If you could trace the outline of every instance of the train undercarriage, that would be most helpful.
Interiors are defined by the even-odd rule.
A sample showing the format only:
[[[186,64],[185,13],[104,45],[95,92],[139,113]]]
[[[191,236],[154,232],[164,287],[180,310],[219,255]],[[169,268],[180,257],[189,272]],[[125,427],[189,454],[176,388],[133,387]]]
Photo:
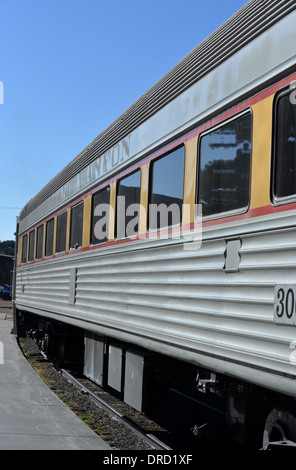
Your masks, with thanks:
[[[120,341],[114,338],[101,336],[74,326],[30,313],[15,310],[15,335],[20,338],[26,336],[33,338],[46,357],[50,359],[57,368],[70,370],[82,375],[109,391],[133,408],[155,418],[161,416],[172,393],[182,398],[194,412],[190,411],[192,421],[189,425],[194,430],[198,417],[193,415],[201,408],[206,409],[211,419],[223,421],[228,437],[245,447],[256,449],[296,449],[296,409],[294,399],[230,377],[223,376],[213,371],[206,370],[197,366]],[[184,412],[176,409],[173,414],[177,415]]]

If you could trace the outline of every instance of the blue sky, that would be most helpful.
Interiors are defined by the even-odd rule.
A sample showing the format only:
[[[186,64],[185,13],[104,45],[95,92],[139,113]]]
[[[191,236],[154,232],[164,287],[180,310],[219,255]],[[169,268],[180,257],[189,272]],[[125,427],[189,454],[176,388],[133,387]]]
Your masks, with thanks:
[[[0,77],[4,90],[4,103],[0,105],[0,150],[1,172],[0,199],[0,241],[14,239],[16,217],[22,207],[54,176],[137,99],[197,45],[245,4],[247,0],[181,0],[152,0],[145,2],[129,0],[0,0],[1,27],[0,32]]]

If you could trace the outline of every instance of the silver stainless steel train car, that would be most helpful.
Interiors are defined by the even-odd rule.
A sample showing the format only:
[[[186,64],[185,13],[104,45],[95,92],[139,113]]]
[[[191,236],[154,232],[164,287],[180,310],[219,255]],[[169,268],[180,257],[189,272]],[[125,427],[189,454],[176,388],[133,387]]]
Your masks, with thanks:
[[[251,434],[262,425],[265,444],[276,438],[295,440],[296,346],[296,2],[289,0],[251,0],[215,32],[198,46],[91,143],[23,208],[18,219],[18,252],[15,273],[15,332],[19,335],[32,329],[58,361],[82,360],[85,375],[118,391],[126,402],[138,409],[145,409],[152,392],[147,386],[157,374],[169,382],[197,376],[197,389],[228,394],[228,428],[240,437],[246,436],[249,424],[258,421]]]

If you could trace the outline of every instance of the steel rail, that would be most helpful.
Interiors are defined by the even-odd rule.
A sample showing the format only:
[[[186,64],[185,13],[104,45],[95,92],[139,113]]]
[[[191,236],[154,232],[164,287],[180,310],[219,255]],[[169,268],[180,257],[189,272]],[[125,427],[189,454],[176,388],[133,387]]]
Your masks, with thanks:
[[[108,412],[114,416],[122,423],[128,427],[139,436],[141,437],[155,449],[158,450],[172,450],[169,446],[164,443],[152,434],[148,433],[142,428],[128,417],[114,408],[114,407],[107,403],[106,401],[99,397],[88,388],[84,385],[70,373],[64,369],[60,369],[61,374],[86,394],[90,396],[98,405]]]

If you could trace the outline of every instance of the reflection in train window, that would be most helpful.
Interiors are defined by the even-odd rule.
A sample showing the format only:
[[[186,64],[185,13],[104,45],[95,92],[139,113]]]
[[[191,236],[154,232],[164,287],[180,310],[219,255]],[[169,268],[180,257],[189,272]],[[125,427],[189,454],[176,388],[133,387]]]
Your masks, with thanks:
[[[53,248],[54,228],[54,218],[51,218],[46,224],[46,233],[45,252],[45,256],[51,256],[53,253]]]
[[[22,248],[22,263],[26,263],[27,261],[27,252],[28,240],[28,236],[27,234],[23,237]]]
[[[82,246],[83,221],[83,206],[84,208],[83,201],[75,206],[72,207],[71,214],[71,221],[70,244],[70,248],[72,248],[77,249],[77,248]]]
[[[182,219],[183,188],[184,182],[185,147],[181,147],[160,158],[155,161],[151,164],[150,183],[151,181],[149,208],[149,229],[159,229],[163,227],[168,227],[180,224]]]
[[[205,216],[216,214],[222,214],[226,212],[246,210],[249,203],[250,181],[251,145],[252,141],[252,122],[251,113],[247,113],[236,119],[222,125],[203,135],[200,140],[199,163],[198,203],[202,205],[202,214]]]
[[[41,259],[43,254],[43,240],[44,226],[42,223],[37,229],[37,234],[36,253],[36,259]]]
[[[66,252],[66,244],[67,224],[67,211],[66,211],[57,216],[57,221],[56,242],[56,253]]]
[[[276,102],[276,111],[275,115],[276,119],[275,126],[275,138],[274,173],[274,193],[275,199],[295,199],[296,195],[296,106],[295,102],[294,91],[289,89],[280,95]]]
[[[109,215],[110,190],[109,186],[98,192],[93,195],[92,204],[92,210],[91,233],[91,243],[93,245],[105,242],[108,240]]]
[[[116,230],[117,238],[133,237],[137,235],[139,228],[140,197],[141,174],[141,170],[139,170],[121,179],[117,184],[116,223]]]
[[[29,234],[29,246],[28,261],[32,261],[34,260],[35,242],[35,230],[32,230]]]

